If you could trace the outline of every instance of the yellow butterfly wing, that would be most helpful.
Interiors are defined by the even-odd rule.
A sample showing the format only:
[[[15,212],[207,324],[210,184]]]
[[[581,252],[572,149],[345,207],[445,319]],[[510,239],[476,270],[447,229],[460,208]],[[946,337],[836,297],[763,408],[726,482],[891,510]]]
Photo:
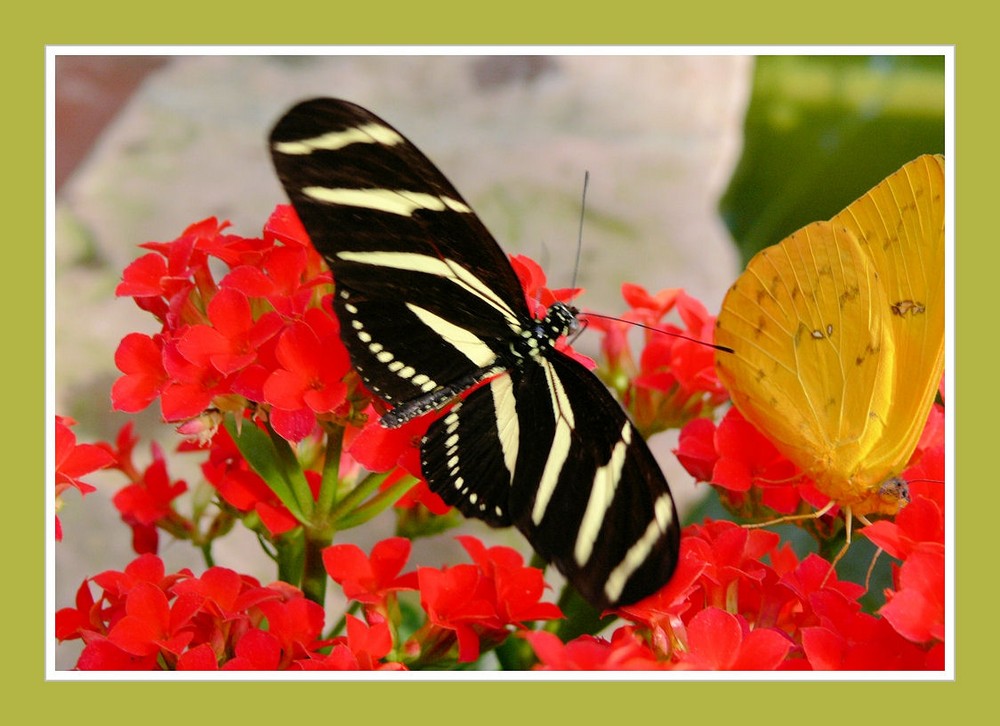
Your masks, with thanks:
[[[875,512],[894,513],[903,502],[892,478],[904,468],[924,426],[943,367],[944,276],[943,197],[943,159],[927,156],[909,163],[828,222],[815,222],[755,256],[727,294],[717,321],[716,342],[736,352],[716,354],[717,371],[743,416],[772,439],[781,452],[805,471],[828,496],[860,515]]]
[[[888,319],[896,349],[893,390],[898,392],[892,408],[891,433],[873,453],[882,463],[905,466],[920,436],[941,379],[944,359],[945,282],[944,275],[944,157],[925,155],[907,164],[835,217],[834,224],[842,224],[855,234],[873,261],[889,303]]]

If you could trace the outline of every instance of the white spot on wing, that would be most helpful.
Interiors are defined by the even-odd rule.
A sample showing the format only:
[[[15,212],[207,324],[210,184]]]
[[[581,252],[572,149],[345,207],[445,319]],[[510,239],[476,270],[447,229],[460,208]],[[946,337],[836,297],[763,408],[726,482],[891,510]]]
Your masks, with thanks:
[[[492,394],[498,435],[506,468],[512,481],[516,465],[519,443],[519,421],[516,411],[516,402],[513,390],[512,380],[509,375],[502,375],[492,380],[489,385]]]
[[[333,151],[355,143],[376,143],[388,146],[393,146],[403,142],[403,138],[392,129],[377,123],[370,123],[360,126],[338,131],[329,132],[313,138],[295,141],[277,142],[273,144],[273,149],[280,153],[288,155],[307,155],[317,150]]]
[[[583,567],[589,560],[606,515],[613,501],[615,492],[620,481],[628,447],[631,441],[631,426],[626,422],[608,462],[597,469],[590,491],[587,506],[578,531],[573,555],[578,565]]]
[[[427,273],[449,280],[460,287],[481,299],[504,315],[513,330],[520,332],[520,324],[516,315],[509,305],[476,276],[453,260],[434,257],[417,253],[381,251],[366,252],[354,251],[342,251],[337,253],[337,257],[343,260],[363,264]]]
[[[643,534],[628,551],[623,559],[611,572],[605,584],[605,594],[611,602],[615,602],[620,596],[630,577],[646,560],[652,549],[666,531],[674,516],[673,503],[671,497],[668,493],[663,493],[654,504],[654,517]]]
[[[546,375],[555,421],[555,430],[551,447],[539,484],[532,511],[532,520],[536,525],[540,524],[556,487],[561,472],[571,448],[571,434],[575,424],[572,408],[561,381],[549,362],[543,358],[539,360]]]
[[[425,309],[408,302],[406,307],[412,312],[429,328],[466,357],[478,367],[486,367],[495,360],[496,355],[490,347],[482,340],[470,332],[456,325]]]
[[[448,210],[464,213],[473,211],[461,202],[447,197],[440,197],[427,193],[402,190],[378,189],[333,188],[314,186],[302,188],[302,193],[318,202],[370,209],[403,216],[410,216],[417,210],[443,211]]]

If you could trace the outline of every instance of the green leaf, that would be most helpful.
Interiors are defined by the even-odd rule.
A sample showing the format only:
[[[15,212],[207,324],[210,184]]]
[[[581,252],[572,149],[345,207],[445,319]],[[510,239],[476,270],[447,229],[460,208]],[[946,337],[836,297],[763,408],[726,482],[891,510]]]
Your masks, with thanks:
[[[234,419],[227,417],[225,426],[241,453],[255,472],[260,475],[267,485],[297,520],[304,525],[309,521],[296,493],[302,487],[309,491],[304,474],[292,456],[290,461],[287,452],[279,452],[273,437],[269,436],[254,425],[244,422],[238,432]],[[293,483],[293,478],[301,481]]]

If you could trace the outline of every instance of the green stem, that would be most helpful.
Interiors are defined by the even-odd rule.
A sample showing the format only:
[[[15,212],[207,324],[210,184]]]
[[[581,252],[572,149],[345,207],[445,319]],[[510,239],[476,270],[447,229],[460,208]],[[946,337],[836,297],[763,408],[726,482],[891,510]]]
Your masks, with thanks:
[[[214,558],[212,554],[212,547],[211,542],[205,542],[200,548],[202,552],[207,568],[210,568],[214,566]]]
[[[338,529],[347,529],[358,526],[367,522],[395,503],[410,489],[420,481],[411,476],[407,476],[387,489],[378,493],[353,510],[346,513],[335,522]]]
[[[301,589],[307,598],[321,605],[325,603],[325,593],[328,578],[322,559],[322,551],[332,543],[332,534],[325,534],[311,533],[307,530],[305,537],[305,543],[302,580]]]
[[[327,514],[333,509],[340,486],[339,471],[342,453],[343,436],[344,428],[337,425],[332,431],[327,431],[325,456],[319,495],[317,501],[317,509],[319,516],[325,519]]]
[[[388,472],[383,473],[370,473],[334,506],[329,515],[329,521],[335,523],[342,517],[348,514],[369,496],[372,492],[376,490],[388,476]]]

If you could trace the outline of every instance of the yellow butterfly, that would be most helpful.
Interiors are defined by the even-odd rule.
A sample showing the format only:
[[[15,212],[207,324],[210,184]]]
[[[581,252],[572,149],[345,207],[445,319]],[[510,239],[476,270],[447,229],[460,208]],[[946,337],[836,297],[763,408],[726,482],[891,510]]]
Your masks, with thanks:
[[[928,416],[943,371],[945,298],[944,265],[944,157],[926,155],[909,162],[829,221],[812,223],[757,254],[727,293],[717,320],[716,343],[732,348],[735,353],[717,352],[716,370],[742,415],[775,443],[780,452],[814,480],[817,488],[845,509],[849,528],[852,514],[867,523],[865,514],[895,514],[907,501],[907,485],[898,477],[912,455]]]

